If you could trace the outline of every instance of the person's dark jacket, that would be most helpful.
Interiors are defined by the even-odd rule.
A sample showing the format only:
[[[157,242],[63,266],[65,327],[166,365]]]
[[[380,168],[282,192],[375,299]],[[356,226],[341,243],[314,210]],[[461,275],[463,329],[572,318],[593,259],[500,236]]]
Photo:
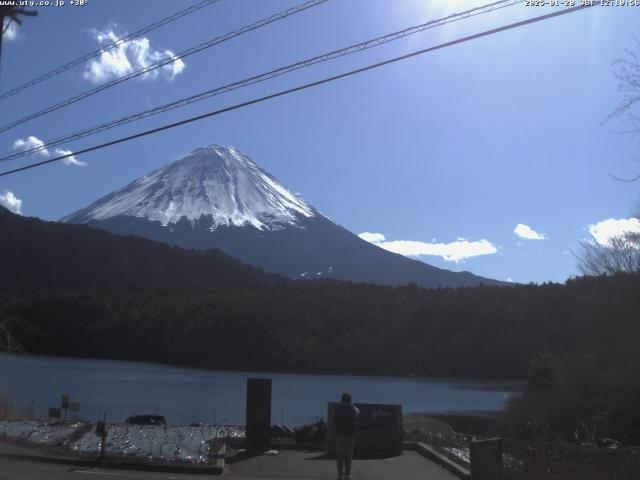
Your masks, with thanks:
[[[353,404],[341,403],[336,406],[334,412],[334,427],[335,435],[340,436],[354,436],[356,431],[355,425],[355,421],[360,412],[358,410]]]

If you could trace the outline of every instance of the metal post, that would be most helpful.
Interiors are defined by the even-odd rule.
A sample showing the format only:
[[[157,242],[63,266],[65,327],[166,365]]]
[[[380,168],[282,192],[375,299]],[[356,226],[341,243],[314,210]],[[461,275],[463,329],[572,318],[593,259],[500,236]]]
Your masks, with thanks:
[[[214,426],[217,426],[216,410],[216,406],[214,406],[213,409],[213,414]]]
[[[106,420],[106,415],[105,413],[103,418],[104,426],[104,430],[101,436],[101,437],[100,460],[104,460],[104,459],[106,455],[106,439],[107,435]]]

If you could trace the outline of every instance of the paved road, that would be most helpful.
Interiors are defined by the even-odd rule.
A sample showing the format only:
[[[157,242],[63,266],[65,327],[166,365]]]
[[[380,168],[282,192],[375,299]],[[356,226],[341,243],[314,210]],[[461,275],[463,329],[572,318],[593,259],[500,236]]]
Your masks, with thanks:
[[[212,479],[212,475],[202,475],[171,473],[111,470],[58,465],[46,463],[17,460],[9,460],[0,458],[0,480],[91,480],[95,479],[104,480],[111,478],[115,480],[166,480],[170,479],[181,480],[194,480],[202,478]]]
[[[69,466],[19,460],[9,460],[0,458],[0,480],[87,480],[96,479],[133,480],[195,480],[201,478],[212,478],[212,475],[132,471]],[[336,476],[334,461],[314,458],[313,455],[295,454],[295,452],[284,452],[277,457],[258,457],[230,465],[225,476],[238,480],[274,480],[278,479],[295,480],[334,480]],[[401,478],[403,480],[425,479],[434,480],[457,480],[457,477],[414,452],[405,452],[401,457],[382,460],[357,460],[353,462],[352,475],[353,480],[377,480]]]
[[[132,471],[69,466],[19,460],[9,460],[0,458],[0,480],[87,480],[98,479],[129,480],[195,480],[201,478],[212,478],[212,475]],[[330,460],[314,459],[308,456],[294,458],[286,453],[277,457],[259,457],[230,465],[225,476],[238,480],[274,480],[278,479],[295,480],[333,480],[337,477],[334,462]],[[400,478],[404,480],[424,479],[435,480],[457,480],[457,477],[433,463],[413,452],[405,452],[401,457],[383,460],[355,460],[352,469],[352,479],[378,480]]]
[[[273,480],[277,479],[296,480],[335,480],[337,476],[335,461],[328,458],[320,452],[301,452],[289,450],[281,450],[277,456],[262,455],[228,463],[225,475],[236,480]],[[163,480],[167,479],[180,480],[211,478],[211,474],[168,473],[95,468],[70,465],[62,465],[30,460],[17,460],[0,457],[0,480],[84,480],[113,478],[115,480]],[[433,462],[412,451],[405,451],[401,456],[387,459],[375,460],[353,460],[352,475],[353,480],[382,480],[399,478],[403,480],[457,480],[457,477]],[[0,441],[0,453],[22,454],[27,455],[58,456],[53,453]]]
[[[238,480],[250,480],[254,479],[267,480],[283,479],[292,480],[334,480],[338,477],[335,461],[319,453],[307,453],[285,450],[280,452],[278,456],[270,456],[264,455],[230,464],[228,476]],[[415,480],[460,480],[456,476],[435,463],[412,451],[405,451],[401,456],[387,459],[375,460],[354,460],[352,466],[352,480],[386,480],[390,479]]]

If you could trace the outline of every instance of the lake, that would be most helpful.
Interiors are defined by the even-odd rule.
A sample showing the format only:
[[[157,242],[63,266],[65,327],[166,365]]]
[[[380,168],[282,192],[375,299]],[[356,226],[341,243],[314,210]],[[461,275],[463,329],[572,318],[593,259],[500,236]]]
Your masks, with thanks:
[[[337,401],[343,392],[350,392],[355,403],[386,403],[401,404],[404,412],[450,413],[461,412],[493,413],[502,408],[508,398],[521,388],[522,382],[506,381],[446,379],[412,377],[385,377],[342,375],[318,375],[246,372],[195,369],[155,364],[120,361],[0,354],[0,395],[9,401],[17,413],[26,416],[45,416],[49,407],[60,407],[61,394],[69,394],[72,402],[81,404],[80,418],[95,420],[105,414],[110,422],[123,421],[128,415],[157,413],[165,416],[169,424],[212,423],[243,423],[247,378],[272,378],[272,423],[283,423],[294,426],[309,423],[326,416],[327,401]]]

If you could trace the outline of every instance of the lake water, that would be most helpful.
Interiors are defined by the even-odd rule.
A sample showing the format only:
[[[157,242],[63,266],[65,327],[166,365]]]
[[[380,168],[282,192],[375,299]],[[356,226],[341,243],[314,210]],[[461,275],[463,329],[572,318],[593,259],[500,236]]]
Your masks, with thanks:
[[[59,407],[61,394],[69,394],[72,402],[81,403],[80,417],[94,420],[105,414],[110,422],[123,421],[128,415],[157,413],[165,416],[170,424],[209,423],[243,423],[247,378],[272,378],[272,423],[283,423],[294,426],[309,423],[320,417],[326,417],[327,401],[337,401],[344,391],[351,392],[354,402],[401,404],[405,413],[414,412],[442,413],[447,412],[495,412],[503,407],[507,399],[521,388],[521,382],[478,380],[455,380],[412,377],[383,377],[336,375],[315,375],[244,372],[194,369],[154,364],[118,361],[0,354],[0,396],[8,399],[19,414],[29,416],[33,407],[35,416],[44,416],[50,407]]]

